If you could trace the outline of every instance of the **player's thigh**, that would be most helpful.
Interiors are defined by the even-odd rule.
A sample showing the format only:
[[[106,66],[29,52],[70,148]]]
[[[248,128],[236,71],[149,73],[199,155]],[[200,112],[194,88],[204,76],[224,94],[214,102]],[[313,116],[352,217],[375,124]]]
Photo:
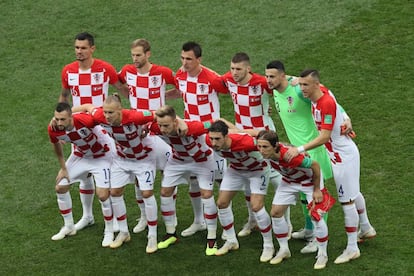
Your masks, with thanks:
[[[223,177],[223,179],[220,185],[220,191],[240,191],[244,190],[245,186],[249,184],[249,182],[247,178],[246,178],[242,175],[236,170],[232,168],[228,168]]]
[[[296,203],[297,194],[299,193],[299,187],[294,187],[297,186],[301,186],[297,184],[289,184],[285,182],[282,180],[281,184],[278,187],[275,193],[272,201],[272,205],[295,205]]]
[[[353,164],[349,162],[344,164],[338,164],[332,165],[332,168],[339,201],[344,203],[346,202],[353,201],[358,195],[360,191],[360,185],[359,164]]]
[[[251,194],[255,194],[266,195],[267,193],[267,189],[269,184],[269,180],[270,170],[266,169],[261,171],[247,172],[245,176],[249,179],[249,183]]]
[[[152,164],[151,162],[144,159],[142,162],[136,162],[135,167],[136,168],[132,171],[138,181],[139,185],[139,186],[142,191],[153,190],[154,186],[155,177],[156,171],[156,167],[153,162]]]

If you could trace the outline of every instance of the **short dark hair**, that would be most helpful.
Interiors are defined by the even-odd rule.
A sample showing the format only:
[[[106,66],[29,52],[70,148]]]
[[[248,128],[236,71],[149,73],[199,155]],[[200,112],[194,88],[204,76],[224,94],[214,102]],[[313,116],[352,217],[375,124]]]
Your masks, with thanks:
[[[318,71],[319,70],[313,69],[307,69],[303,70],[300,74],[300,77],[304,78],[305,77],[309,76],[318,81],[320,81],[320,75]]]
[[[285,68],[283,63],[281,61],[277,60],[272,60],[274,61],[269,62],[266,67],[266,69],[277,69],[278,71],[285,72]]]
[[[75,40],[88,40],[90,46],[94,46],[94,44],[95,46],[94,39],[93,35],[87,32],[84,32],[80,33],[75,36]]]
[[[56,106],[55,111],[59,113],[65,111],[66,111],[70,114],[72,114],[72,110],[70,105],[68,103],[64,102],[59,102]]]
[[[213,123],[212,124],[208,129],[209,132],[218,132],[222,134],[224,136],[226,136],[228,133],[229,128],[226,123],[220,120],[218,120]]]
[[[273,147],[275,147],[279,141],[277,133],[271,130],[262,130],[258,133],[257,137],[257,140],[265,140],[269,142]]]
[[[191,41],[183,44],[182,49],[184,52],[193,51],[196,58],[198,58],[202,56],[202,51],[201,47],[198,43]]]
[[[236,63],[245,62],[249,64],[250,64],[250,59],[247,53],[241,52],[237,53],[233,56],[233,57],[231,61],[231,62]]]

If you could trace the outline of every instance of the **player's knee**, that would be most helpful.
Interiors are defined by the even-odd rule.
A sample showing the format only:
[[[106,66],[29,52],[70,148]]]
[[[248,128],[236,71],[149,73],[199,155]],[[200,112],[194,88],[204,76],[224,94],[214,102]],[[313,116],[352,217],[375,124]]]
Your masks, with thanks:
[[[113,196],[118,197],[123,195],[124,189],[125,188],[111,188],[110,191],[110,195]]]
[[[96,190],[96,194],[98,197],[100,201],[105,201],[109,198],[110,194],[110,193],[109,189],[103,188],[97,188]]]
[[[261,210],[263,207],[264,206],[263,203],[259,202],[255,203],[256,204],[252,203],[252,205],[251,203],[252,209],[253,212],[257,212]]]
[[[278,218],[282,217],[284,214],[284,210],[282,208],[273,206],[270,213],[271,217]]]
[[[212,197],[213,195],[213,191],[209,190],[202,190],[204,189],[200,190],[201,192],[201,197],[204,199],[208,199]]]
[[[160,193],[161,196],[164,197],[171,197],[173,195],[175,188],[176,187],[162,187]]]
[[[218,199],[220,200],[217,200],[216,204],[218,209],[223,209],[228,208],[230,203],[229,201],[222,200]]]
[[[63,194],[67,192],[68,190],[69,192],[70,185],[56,185],[55,188],[56,193],[61,194]]]
[[[152,196],[153,194],[153,190],[146,190],[142,191],[142,194],[143,198],[148,198]]]

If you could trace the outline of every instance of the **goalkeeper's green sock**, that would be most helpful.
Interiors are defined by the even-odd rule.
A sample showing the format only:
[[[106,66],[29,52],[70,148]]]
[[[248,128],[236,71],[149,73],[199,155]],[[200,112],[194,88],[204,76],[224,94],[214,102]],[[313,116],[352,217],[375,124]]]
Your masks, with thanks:
[[[300,199],[303,213],[305,218],[305,225],[304,229],[307,230],[313,231],[313,224],[311,218],[309,214],[309,210],[307,209],[307,205],[308,203],[306,199],[306,195],[304,193],[300,192],[299,195],[300,195]]]

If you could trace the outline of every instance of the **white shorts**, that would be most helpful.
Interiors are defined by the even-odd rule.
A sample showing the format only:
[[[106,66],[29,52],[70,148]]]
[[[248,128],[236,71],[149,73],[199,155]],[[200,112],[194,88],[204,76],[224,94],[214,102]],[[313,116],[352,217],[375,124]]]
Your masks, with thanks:
[[[257,194],[266,195],[269,181],[269,177],[270,171],[268,166],[264,170],[254,171],[248,171],[236,170],[230,167],[229,167],[225,173],[222,181],[220,186],[220,190],[227,191],[236,191],[247,190],[251,192],[251,194]]]
[[[188,184],[190,176],[195,176],[201,189],[206,190],[213,190],[214,178],[214,172],[216,167],[213,155],[210,155],[206,162],[183,162],[174,158],[171,158],[168,160],[164,170],[164,176],[161,185],[163,187],[171,187],[176,186],[182,184]]]
[[[113,163],[111,169],[111,188],[120,188],[125,186],[131,183],[135,183],[135,179],[137,179],[141,190],[153,190],[154,183],[156,170],[155,161],[155,152],[150,152],[148,157],[140,160],[134,160],[123,158],[118,156],[114,158]]]
[[[332,169],[337,191],[338,199],[340,203],[346,203],[354,200],[358,195],[360,191],[360,163],[359,152],[357,151],[353,158],[345,160],[344,159],[342,163],[332,164]]]
[[[270,167],[270,177],[269,181],[273,186],[275,192],[277,188],[280,184],[282,180],[282,176],[277,170],[272,167]]]
[[[227,169],[227,160],[219,155],[214,151],[214,158],[216,166],[216,168],[214,174],[214,179],[217,180],[221,180],[223,179],[223,175]]]
[[[111,173],[110,171],[112,160],[112,154],[110,153],[106,156],[98,158],[85,158],[76,156],[72,153],[69,157],[66,162],[66,167],[69,175],[70,183],[67,179],[63,179],[57,184],[62,185],[68,185],[82,180],[86,180],[88,174],[92,174],[95,180],[96,186],[100,188],[110,188],[110,177]]]
[[[156,163],[156,169],[159,170],[164,170],[166,164],[169,158],[172,154],[172,150],[170,146],[163,140],[158,136],[156,135],[149,135],[143,139],[143,143],[148,146],[152,148],[152,149],[155,153]]]
[[[295,205],[299,194],[299,192],[303,192],[306,196],[307,203],[313,201],[313,193],[314,187],[313,185],[309,186],[304,186],[300,184],[290,184],[286,182],[282,178],[280,185],[277,187],[276,192],[273,198],[272,205]],[[321,177],[320,186],[321,191],[324,188],[323,179]]]

